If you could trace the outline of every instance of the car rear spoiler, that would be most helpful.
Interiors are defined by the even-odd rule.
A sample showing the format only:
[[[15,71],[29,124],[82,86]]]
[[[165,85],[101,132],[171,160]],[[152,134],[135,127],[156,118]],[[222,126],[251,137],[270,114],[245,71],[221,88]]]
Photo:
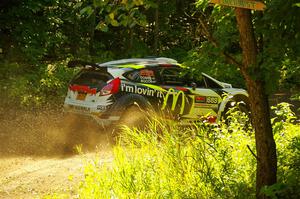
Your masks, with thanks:
[[[100,65],[90,62],[89,62],[78,60],[71,60],[73,61],[69,61],[67,65],[69,68],[82,67],[89,67],[98,68],[99,66]]]
[[[107,74],[108,70],[107,72],[107,67],[101,66],[99,64],[85,61],[77,60],[71,60],[73,61],[69,61],[67,65],[70,68],[80,67],[85,68],[93,68],[98,70],[98,71],[100,70],[102,72],[106,72]]]

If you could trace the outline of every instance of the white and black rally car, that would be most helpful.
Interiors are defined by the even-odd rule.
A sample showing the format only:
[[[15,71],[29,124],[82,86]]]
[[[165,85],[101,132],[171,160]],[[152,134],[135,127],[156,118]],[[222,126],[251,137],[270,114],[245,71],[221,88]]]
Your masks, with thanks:
[[[192,78],[187,69],[182,67],[175,59],[162,58],[148,58],[126,59],[112,61],[100,64],[81,61],[70,61],[68,65],[70,67],[82,66],[82,70],[71,80],[65,100],[63,109],[67,112],[88,116],[94,118],[99,124],[104,126],[125,121],[133,123],[140,121],[140,118],[151,111],[159,113],[166,113],[170,118],[185,121],[205,120],[211,122],[217,122],[229,108],[237,103],[243,106],[244,110],[248,110],[248,94],[244,89],[233,88],[230,84],[221,82],[203,73],[201,77]]]

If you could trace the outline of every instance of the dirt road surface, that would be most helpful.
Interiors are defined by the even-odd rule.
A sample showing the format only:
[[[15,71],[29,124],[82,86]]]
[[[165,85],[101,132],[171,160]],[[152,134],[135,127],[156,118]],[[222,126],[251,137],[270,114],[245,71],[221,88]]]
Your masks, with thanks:
[[[100,157],[101,161],[108,162],[112,161],[112,132],[101,130],[98,126],[84,120],[67,117],[56,111],[47,111],[45,112],[27,112],[17,113],[13,112],[0,115],[0,198],[38,198],[55,193],[59,194],[64,193],[75,198],[79,183],[84,178],[83,171],[85,162],[91,160],[95,157]],[[78,150],[82,152],[79,155]]]

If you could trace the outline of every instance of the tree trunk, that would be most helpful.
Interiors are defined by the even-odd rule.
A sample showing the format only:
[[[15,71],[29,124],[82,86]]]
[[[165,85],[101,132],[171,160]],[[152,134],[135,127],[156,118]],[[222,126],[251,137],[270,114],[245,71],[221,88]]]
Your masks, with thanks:
[[[257,46],[252,23],[250,10],[238,8],[236,8],[235,11],[238,27],[240,34],[240,44],[243,51],[243,64],[241,68],[241,71],[245,79],[249,95],[250,104],[253,126],[255,130],[255,134],[257,157],[256,187],[256,198],[267,198],[266,196],[260,193],[261,188],[266,185],[271,185],[276,183],[277,164],[276,147],[272,132],[272,127],[270,121],[268,98],[265,92],[264,85],[264,81],[260,79],[258,72],[259,72],[259,67],[257,63]],[[250,71],[254,72],[259,77],[257,78],[252,77]]]

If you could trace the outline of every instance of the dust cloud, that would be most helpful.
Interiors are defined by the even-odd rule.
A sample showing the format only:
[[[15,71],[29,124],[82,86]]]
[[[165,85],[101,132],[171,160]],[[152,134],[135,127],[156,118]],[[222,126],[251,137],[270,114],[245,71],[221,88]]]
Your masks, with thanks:
[[[56,193],[70,194],[72,199],[80,183],[84,178],[84,165],[86,161],[93,161],[96,157],[104,162],[111,162],[113,158],[112,149],[113,143],[112,131],[108,129],[104,130],[102,129],[90,119],[76,117],[64,114],[61,110],[27,111],[23,111],[10,109],[8,110],[0,107],[0,198],[44,198],[45,195]],[[77,155],[76,146],[81,149],[82,154]]]
[[[113,143],[112,130],[100,128],[91,118],[79,117],[72,115],[65,114],[60,110],[28,111],[12,111],[2,112],[0,114],[0,157],[27,156],[61,156],[75,154],[79,147],[83,152],[92,151],[100,148],[104,150],[110,147]]]

